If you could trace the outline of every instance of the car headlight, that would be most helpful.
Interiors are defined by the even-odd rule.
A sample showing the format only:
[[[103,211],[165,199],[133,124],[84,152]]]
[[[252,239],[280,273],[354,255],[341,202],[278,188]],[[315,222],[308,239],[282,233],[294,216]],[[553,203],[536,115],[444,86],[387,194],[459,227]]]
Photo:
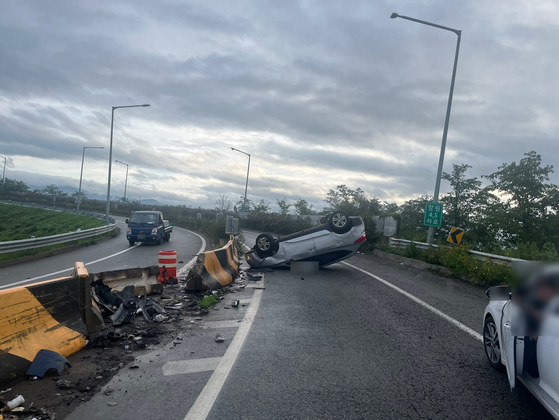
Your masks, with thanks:
[[[157,235],[158,231],[158,230],[157,228],[153,228],[151,232],[152,235]]]
[[[128,227],[126,230],[127,235],[128,234],[131,234],[131,228]]]

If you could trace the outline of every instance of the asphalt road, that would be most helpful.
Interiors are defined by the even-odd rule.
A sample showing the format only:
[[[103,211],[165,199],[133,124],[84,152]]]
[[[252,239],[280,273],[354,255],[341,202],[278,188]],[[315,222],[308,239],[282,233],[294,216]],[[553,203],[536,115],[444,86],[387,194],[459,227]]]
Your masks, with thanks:
[[[209,415],[210,419],[292,419],[436,418],[547,419],[551,416],[521,384],[511,392],[505,374],[491,369],[486,361],[481,342],[455,325],[379,281],[343,263],[338,263],[314,275],[301,277],[284,270],[266,274],[266,288],[247,340]],[[368,255],[358,255],[347,261],[397,286],[477,332],[481,334],[483,313],[487,300],[483,289],[460,280],[449,279]],[[256,235],[244,233],[250,241]]]
[[[126,229],[124,218],[116,217],[118,226],[122,230],[117,237],[102,241],[96,245],[92,245],[54,256],[43,258],[37,260],[8,267],[0,268],[0,289],[11,285],[28,284],[33,282],[47,280],[67,276],[72,273],[75,262],[85,262],[88,270],[92,273],[126,268],[143,267],[158,264],[158,252],[164,250],[173,250],[177,251],[178,260],[187,263],[200,251],[202,240],[198,236],[175,226],[169,243],[164,243],[160,246],[149,244],[137,244],[131,247],[126,239],[125,233]],[[177,264],[179,269],[184,264]]]
[[[497,419],[550,419],[550,415],[520,383],[511,393],[505,374],[489,368],[478,334],[482,333],[482,318],[487,299],[482,289],[460,280],[450,279],[371,256],[361,254],[311,275],[300,276],[283,269],[265,273],[264,290],[259,290],[255,315],[246,317],[256,299],[249,288],[220,302],[218,309],[185,331],[180,345],[157,349],[139,358],[140,368],[136,370],[123,370],[92,400],[77,409],[69,418],[112,418],[116,420],[148,417],[154,419],[392,419],[408,418]],[[247,305],[238,312],[225,308],[236,295]],[[223,347],[212,341],[217,331],[227,339]],[[257,234],[245,232],[246,243],[252,244]],[[229,357],[232,366],[231,370],[220,368]],[[241,331],[249,332],[245,340],[237,340]],[[367,273],[373,274],[401,290],[397,290]],[[217,398],[203,398],[208,391],[214,392]],[[457,321],[451,324],[437,310]],[[233,359],[227,346],[237,349]]]

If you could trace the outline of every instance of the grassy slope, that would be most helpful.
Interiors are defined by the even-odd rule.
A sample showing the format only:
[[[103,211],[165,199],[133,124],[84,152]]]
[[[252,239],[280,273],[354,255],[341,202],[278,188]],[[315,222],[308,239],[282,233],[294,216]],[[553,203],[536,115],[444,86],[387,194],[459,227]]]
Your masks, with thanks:
[[[31,236],[40,237],[64,233],[77,230],[79,228],[83,230],[105,225],[103,221],[84,216],[41,209],[12,205],[0,204],[0,242],[7,241],[30,238]]]

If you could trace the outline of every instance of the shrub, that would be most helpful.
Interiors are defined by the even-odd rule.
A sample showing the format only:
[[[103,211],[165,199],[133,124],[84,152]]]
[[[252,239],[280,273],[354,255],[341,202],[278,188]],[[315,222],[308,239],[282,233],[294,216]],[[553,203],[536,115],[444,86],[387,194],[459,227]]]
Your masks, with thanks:
[[[409,258],[416,259],[422,254],[422,250],[418,249],[414,242],[410,242],[406,248],[405,247],[404,255]]]
[[[452,276],[459,276],[470,274],[472,265],[475,261],[473,257],[469,254],[467,245],[462,245],[449,248],[439,248],[440,258],[440,263],[450,269]]]

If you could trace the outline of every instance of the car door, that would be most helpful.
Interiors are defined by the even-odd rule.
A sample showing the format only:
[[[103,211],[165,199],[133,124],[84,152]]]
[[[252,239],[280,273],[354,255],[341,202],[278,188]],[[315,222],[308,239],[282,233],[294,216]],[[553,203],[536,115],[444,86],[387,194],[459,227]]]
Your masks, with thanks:
[[[285,258],[286,261],[303,259],[311,257],[316,254],[316,250],[313,239],[311,235],[305,235],[296,238],[285,241],[280,243],[280,247],[282,247]]]
[[[509,299],[503,308],[499,334],[501,340],[502,352],[505,359],[505,364],[511,390],[515,387],[516,375],[516,368],[514,347],[515,345],[515,338],[512,332],[512,320],[516,318],[515,316],[516,308]]]
[[[540,376],[539,385],[545,393],[541,396],[546,399],[551,406],[559,407],[559,311],[559,302],[554,302],[557,306],[551,310],[548,316],[543,320],[537,344],[537,352],[538,368]]]

